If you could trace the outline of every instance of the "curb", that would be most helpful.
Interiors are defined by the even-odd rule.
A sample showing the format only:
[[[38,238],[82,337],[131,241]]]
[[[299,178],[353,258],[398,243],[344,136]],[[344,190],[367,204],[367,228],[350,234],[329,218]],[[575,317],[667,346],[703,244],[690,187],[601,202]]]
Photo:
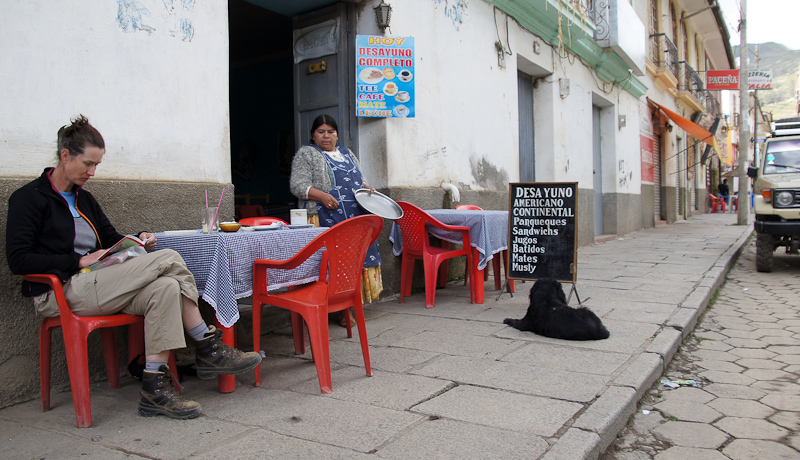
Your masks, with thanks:
[[[607,388],[554,444],[542,460],[574,459],[595,460],[611,445],[636,410],[638,402],[668,366],[678,349],[683,339],[691,333],[719,287],[724,283],[726,276],[754,232],[750,223],[751,230],[745,233],[721,255],[711,268],[705,273],[694,289],[662,327],[646,350],[636,357],[619,376],[614,379]]]

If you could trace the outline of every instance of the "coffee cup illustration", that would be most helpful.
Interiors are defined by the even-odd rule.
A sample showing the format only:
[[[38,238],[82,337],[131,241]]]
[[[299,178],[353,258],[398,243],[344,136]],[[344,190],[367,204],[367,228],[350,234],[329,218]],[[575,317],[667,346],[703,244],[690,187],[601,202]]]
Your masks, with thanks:
[[[407,69],[403,69],[398,73],[398,77],[401,81],[406,82],[411,81],[412,77],[413,79],[413,74]]]

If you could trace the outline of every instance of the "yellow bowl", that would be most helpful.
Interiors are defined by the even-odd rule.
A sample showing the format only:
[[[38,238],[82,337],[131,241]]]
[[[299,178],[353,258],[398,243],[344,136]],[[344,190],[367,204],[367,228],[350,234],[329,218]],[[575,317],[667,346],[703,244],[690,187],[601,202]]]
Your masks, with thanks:
[[[220,229],[225,232],[235,232],[239,230],[241,226],[241,224],[237,222],[223,222],[218,225],[220,225]]]

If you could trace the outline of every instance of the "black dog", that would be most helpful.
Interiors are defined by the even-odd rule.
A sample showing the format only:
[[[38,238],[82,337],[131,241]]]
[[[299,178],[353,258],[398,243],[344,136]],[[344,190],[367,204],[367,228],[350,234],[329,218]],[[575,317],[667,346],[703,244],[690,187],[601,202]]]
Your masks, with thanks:
[[[610,334],[597,315],[585,307],[573,308],[568,305],[561,283],[553,279],[538,279],[530,290],[530,304],[525,317],[520,320],[509,318],[505,319],[504,323],[523,331],[530,331],[543,336],[567,340],[599,340],[608,338]]]

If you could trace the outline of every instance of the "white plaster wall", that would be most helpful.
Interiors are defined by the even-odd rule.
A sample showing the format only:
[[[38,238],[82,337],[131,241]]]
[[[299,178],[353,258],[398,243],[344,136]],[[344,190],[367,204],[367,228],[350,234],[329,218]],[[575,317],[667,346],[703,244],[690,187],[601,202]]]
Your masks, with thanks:
[[[553,76],[554,106],[550,115],[554,117],[555,137],[555,143],[553,147],[555,174],[552,180],[573,182],[577,180],[579,188],[593,188],[592,95],[594,91],[593,84],[585,79],[581,68],[577,66],[562,70],[559,66]],[[570,79],[570,94],[563,99],[560,95],[559,79]],[[547,150],[537,151],[537,158],[541,154],[547,155]],[[562,61],[561,65],[570,65],[566,62]]]
[[[227,3],[207,0],[111,0],[83,2],[56,2],[40,0],[5,2],[0,17],[0,47],[3,51],[0,80],[0,159],[3,177],[28,177],[38,175],[44,167],[55,164],[56,130],[81,112],[100,130],[106,140],[106,155],[96,178],[125,180],[227,182],[231,181],[228,103],[228,34]],[[180,30],[181,20],[193,34]],[[118,22],[121,6],[124,22]]]
[[[679,177],[676,173],[678,170],[678,155],[679,149],[678,136],[685,138],[686,133],[676,126],[670,121],[673,125],[673,129],[672,133],[667,132],[664,136],[666,138],[664,149],[662,149],[662,186],[669,187],[678,187],[678,181]]]
[[[536,137],[537,181],[577,181],[580,188],[593,188],[594,172],[593,161],[592,114],[593,104],[601,107],[601,149],[603,161],[603,193],[639,193],[640,173],[630,177],[630,168],[639,167],[638,123],[638,110],[630,107],[631,102],[638,100],[615,85],[605,84],[578,60],[556,57],[555,73],[539,83],[535,96],[536,102]],[[623,109],[632,119],[624,130],[617,129],[617,116]],[[569,95],[561,97],[560,80],[569,79]],[[629,178],[620,185],[619,176],[624,173]],[[625,102],[625,109],[619,107],[620,101]],[[636,142],[629,141],[635,135]],[[624,168],[620,170],[620,160]]]
[[[602,110],[600,119],[603,193],[616,193],[639,194],[641,190],[641,163],[639,143],[639,100],[617,86],[602,81],[586,66],[576,59],[561,58],[555,55],[554,74],[540,81],[535,93],[535,108],[537,180],[546,181],[577,181],[580,188],[593,188],[593,169],[592,106],[597,105]],[[562,98],[559,80],[569,79],[569,94]],[[626,115],[626,127],[619,128],[618,115]]]
[[[640,125],[642,118],[640,112],[642,105],[639,99],[622,90],[619,95],[616,107],[617,111],[616,115],[626,115],[626,127],[619,128],[617,116],[612,117],[611,124],[616,140],[616,145],[615,149],[618,154],[616,168],[616,183],[612,189],[618,193],[635,194],[641,194],[641,172]]]
[[[491,5],[482,1],[466,3],[459,21],[453,16],[455,1],[417,0],[393,8],[391,36],[415,36],[416,56],[416,119],[360,120],[360,146],[385,149],[387,187],[438,187],[443,182],[452,182],[462,188],[504,190],[509,182],[519,180],[517,65],[524,65],[522,70],[539,77],[534,93],[534,114],[537,181],[577,181],[581,188],[593,188],[592,141],[592,104],[598,94],[607,100],[603,117],[604,193],[640,193],[641,172],[638,125],[639,115],[638,100],[615,85],[605,84],[574,56],[561,58],[546,44],[510,19],[506,35],[506,16],[500,11],[494,12]],[[359,34],[374,34],[374,18],[362,13],[358,26]],[[512,55],[506,55],[506,68],[499,68],[495,44],[498,36]],[[369,177],[379,177],[377,164],[371,164],[370,155],[364,155],[361,163]],[[494,177],[504,177],[502,186],[481,176],[481,167],[493,170]],[[570,95],[560,98],[558,79],[570,79]],[[627,127],[620,130],[616,127],[619,112],[627,115]],[[533,41],[541,42],[540,54],[533,53]]]
[[[439,2],[432,0],[420,0],[395,7],[392,14],[392,34],[398,36],[415,35],[416,53],[416,119],[386,119],[388,182],[393,186],[423,187],[438,186],[443,182],[452,182],[459,186],[476,190],[506,188],[490,178],[504,178],[504,184],[519,177],[518,167],[517,74],[513,56],[506,56],[507,68],[499,68],[495,44],[497,33],[492,21],[492,6],[482,1],[465,3],[460,22],[455,16],[454,2]]]

